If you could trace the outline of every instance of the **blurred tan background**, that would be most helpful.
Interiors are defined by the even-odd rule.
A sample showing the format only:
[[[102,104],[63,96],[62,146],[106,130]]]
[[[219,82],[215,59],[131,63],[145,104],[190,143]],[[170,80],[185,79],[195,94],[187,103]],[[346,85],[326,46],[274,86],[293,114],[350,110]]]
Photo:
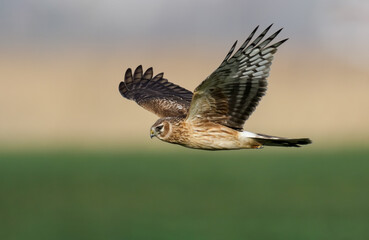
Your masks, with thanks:
[[[235,40],[242,42],[258,24],[262,29],[274,22],[272,32],[284,27],[278,39],[291,38],[279,50],[273,61],[268,92],[244,127],[250,131],[292,137],[312,137],[316,147],[351,145],[367,145],[369,141],[369,71],[368,66],[369,14],[369,1],[346,1],[295,1],[291,0],[277,1],[268,0],[258,1],[171,1],[167,0],[155,1],[56,1],[38,0],[30,2],[5,0],[0,3],[0,140],[2,147],[19,148],[30,146],[68,145],[82,147],[110,146],[117,147],[140,144],[146,148],[157,148],[165,145],[149,138],[149,129],[157,118],[134,103],[123,99],[118,92],[118,85],[128,67],[134,68],[141,64],[145,68],[154,67],[154,73],[165,72],[165,77],[175,83],[192,90],[218,66]]]

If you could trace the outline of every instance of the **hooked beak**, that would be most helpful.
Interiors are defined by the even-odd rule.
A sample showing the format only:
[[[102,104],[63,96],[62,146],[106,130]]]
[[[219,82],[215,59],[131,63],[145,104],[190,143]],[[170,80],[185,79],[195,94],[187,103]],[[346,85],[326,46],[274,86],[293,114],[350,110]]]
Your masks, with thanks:
[[[151,140],[155,135],[156,137],[156,132],[152,129],[150,131],[150,136]]]

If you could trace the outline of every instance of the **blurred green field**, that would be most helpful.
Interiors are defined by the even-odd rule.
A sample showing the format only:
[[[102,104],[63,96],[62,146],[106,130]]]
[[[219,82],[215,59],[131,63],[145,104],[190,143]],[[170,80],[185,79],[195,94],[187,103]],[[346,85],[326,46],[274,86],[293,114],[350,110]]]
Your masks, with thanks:
[[[210,152],[187,150],[166,153],[142,151],[51,151],[45,152],[30,151],[18,153],[3,150],[0,154],[0,240],[18,239],[126,239],[130,240],[143,239],[173,240],[196,239],[202,240],[233,239],[326,239],[369,239],[369,150],[342,150],[312,151],[307,148],[295,149],[252,150],[228,152]]]

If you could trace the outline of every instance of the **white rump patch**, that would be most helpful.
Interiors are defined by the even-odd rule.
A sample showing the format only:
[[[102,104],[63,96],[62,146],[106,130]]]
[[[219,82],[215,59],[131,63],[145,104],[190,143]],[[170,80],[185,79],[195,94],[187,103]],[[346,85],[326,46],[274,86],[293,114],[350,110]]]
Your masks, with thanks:
[[[239,133],[240,135],[240,137],[250,138],[254,138],[258,136],[257,134],[251,132],[245,131],[243,131]]]

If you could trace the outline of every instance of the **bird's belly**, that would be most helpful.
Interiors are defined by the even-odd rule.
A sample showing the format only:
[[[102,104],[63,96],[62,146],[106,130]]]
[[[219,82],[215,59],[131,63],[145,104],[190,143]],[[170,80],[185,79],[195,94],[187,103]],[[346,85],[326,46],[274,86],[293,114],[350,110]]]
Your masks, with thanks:
[[[238,132],[232,129],[226,128],[212,128],[204,130],[203,128],[193,128],[189,138],[187,144],[185,144],[187,147],[204,149],[215,150],[220,149],[218,150],[225,149],[237,149],[244,148],[243,143],[239,141],[238,136]]]

